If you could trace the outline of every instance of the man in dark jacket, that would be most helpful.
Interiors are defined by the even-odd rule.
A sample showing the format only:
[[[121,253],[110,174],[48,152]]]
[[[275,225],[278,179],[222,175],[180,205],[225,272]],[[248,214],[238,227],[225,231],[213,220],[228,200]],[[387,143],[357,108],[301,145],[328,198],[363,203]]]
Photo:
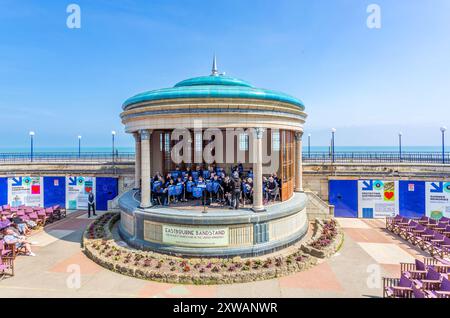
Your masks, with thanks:
[[[92,217],[91,216],[91,208],[93,212],[93,216],[96,216],[95,209],[95,200],[94,195],[91,190],[88,195],[88,218]]]
[[[234,182],[229,176],[225,176],[224,179],[223,185],[224,197],[225,202],[227,202],[231,209],[232,203],[232,194],[234,190]]]
[[[233,178],[234,184],[233,195],[232,204],[231,208],[238,209],[239,209],[239,204],[241,192],[241,180],[239,177],[239,171],[238,173],[237,171],[233,173]]]

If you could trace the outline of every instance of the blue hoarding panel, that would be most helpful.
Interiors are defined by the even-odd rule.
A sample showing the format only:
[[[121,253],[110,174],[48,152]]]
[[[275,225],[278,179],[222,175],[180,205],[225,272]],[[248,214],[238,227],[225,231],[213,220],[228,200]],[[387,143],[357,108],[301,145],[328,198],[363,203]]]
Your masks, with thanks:
[[[43,177],[44,183],[44,207],[50,207],[55,205],[59,205],[65,207],[66,202],[66,198],[65,189],[66,188],[65,181],[65,177],[49,176]]]
[[[0,178],[0,205],[6,205],[8,202],[8,187],[7,178]]]
[[[406,180],[404,181],[399,181],[399,203],[400,215],[407,217],[420,217],[425,215],[425,181],[410,181]]]
[[[104,211],[108,210],[107,201],[115,198],[118,194],[118,178],[96,177],[96,206],[97,210]]]
[[[357,180],[329,180],[329,203],[335,206],[335,216],[337,217],[358,218],[358,185]]]

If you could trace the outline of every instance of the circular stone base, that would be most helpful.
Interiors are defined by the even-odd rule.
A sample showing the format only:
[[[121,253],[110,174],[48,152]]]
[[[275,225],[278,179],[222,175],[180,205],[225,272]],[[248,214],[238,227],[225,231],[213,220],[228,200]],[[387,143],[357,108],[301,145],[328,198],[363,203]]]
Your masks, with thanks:
[[[239,256],[243,257],[267,254],[294,244],[306,234],[308,227],[308,221],[306,213],[307,196],[303,193],[296,193],[287,201],[267,206],[266,211],[257,213],[249,209],[230,210],[226,209],[211,209],[204,213],[202,208],[190,210],[167,207],[154,207],[147,209],[140,209],[136,191],[130,191],[121,196],[119,203],[121,210],[121,219],[119,227],[119,232],[121,236],[129,245],[139,249],[180,256],[199,257],[228,257]]]
[[[84,252],[91,260],[108,269],[132,277],[168,283],[197,284],[223,284],[253,282],[259,280],[271,279],[292,274],[296,272],[306,270],[318,263],[316,258],[302,252],[300,246],[296,244],[280,252],[260,257],[243,259],[239,257],[229,258],[184,258],[133,249],[120,240],[117,232],[119,213],[109,213],[102,216],[90,224],[84,234],[82,243]]]

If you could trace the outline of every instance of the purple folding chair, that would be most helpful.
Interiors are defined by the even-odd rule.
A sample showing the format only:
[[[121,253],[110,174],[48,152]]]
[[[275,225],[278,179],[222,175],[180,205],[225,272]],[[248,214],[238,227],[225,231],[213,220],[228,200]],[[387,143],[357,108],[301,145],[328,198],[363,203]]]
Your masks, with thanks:
[[[418,245],[421,249],[424,243],[423,242],[429,241],[433,238],[435,233],[432,229],[428,228],[426,228],[426,230],[422,233],[421,233],[417,236],[417,240],[415,241],[415,245]]]
[[[386,220],[386,229],[387,229],[392,232],[394,228],[394,226],[403,220],[403,217],[399,215],[394,216],[396,217],[387,217]]]
[[[425,216],[423,216],[417,221],[421,224],[424,225],[428,224],[429,220],[429,217]]]
[[[405,227],[400,229],[399,234],[403,239],[408,240],[410,236],[411,234],[412,236],[412,231],[417,228],[420,224],[415,221],[412,220],[409,224],[409,225]]]
[[[450,224],[450,218],[444,217],[443,217],[439,220],[441,223]]]
[[[423,250],[430,252],[428,253],[433,253],[433,250],[435,246],[439,247],[443,242],[444,244],[444,237],[443,235],[439,233],[434,231],[434,236],[431,238],[423,241],[421,246]]]
[[[394,234],[400,235],[401,232],[406,228],[407,228],[412,221],[413,220],[404,217],[402,220],[397,223],[393,224],[393,228],[392,230]]]
[[[61,219],[66,217],[66,209],[60,206],[60,205],[56,205],[52,207],[54,213],[58,219]]]
[[[39,220],[39,218],[36,212],[31,212],[33,213],[28,214],[29,219],[32,221],[36,222],[37,224],[40,223]]]
[[[413,284],[412,286],[413,294],[414,298],[428,298],[426,293],[417,287]]]
[[[444,277],[442,280],[439,290],[430,291],[431,294],[435,296],[433,297],[440,298],[450,298],[450,281],[446,278]]]
[[[0,279],[3,279],[6,275],[13,276],[14,276],[14,258],[9,256],[0,256]]]
[[[401,274],[410,279],[420,279],[425,278],[425,277],[427,273],[427,266],[421,261],[417,259],[415,259],[415,263],[400,263],[401,269]]]
[[[45,225],[46,224],[48,220],[47,215],[44,208],[40,208],[40,209],[36,211],[37,215],[39,219],[39,221],[40,219],[43,225]]]
[[[434,241],[432,247],[430,248],[430,252],[433,256],[436,255],[440,256],[442,258],[447,257],[445,256],[450,255],[450,238],[446,237],[441,234],[438,235],[442,236],[442,240],[438,240]]]
[[[438,225],[438,221],[434,219],[431,219],[430,217],[428,224],[426,226],[429,228],[433,229]]]
[[[445,222],[439,222],[437,226],[435,226],[434,230],[442,234],[445,230],[448,224]]]
[[[441,274],[436,271],[433,267],[429,267],[426,275],[424,279],[417,280],[413,280],[414,284],[419,288],[423,290],[436,290],[440,288],[441,281],[443,277]]]
[[[412,292],[413,292],[412,288],[413,282],[408,278],[404,275],[401,275],[400,279],[396,278],[383,278],[384,284],[384,298],[412,298]]]
[[[3,240],[0,240],[0,256],[13,256],[13,250],[6,246]]]
[[[448,237],[450,237],[450,225],[447,225],[446,229],[445,230],[442,234]]]

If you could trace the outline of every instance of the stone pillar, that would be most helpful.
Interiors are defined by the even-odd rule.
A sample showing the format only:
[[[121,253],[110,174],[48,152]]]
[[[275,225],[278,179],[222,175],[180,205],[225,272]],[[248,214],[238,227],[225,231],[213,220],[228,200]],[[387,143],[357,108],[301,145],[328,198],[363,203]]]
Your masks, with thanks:
[[[263,175],[262,170],[263,172],[262,163],[262,141],[265,130],[264,128],[256,128],[255,130],[256,138],[254,139],[255,143],[254,152],[253,172],[254,176],[253,183],[254,181],[253,194],[253,211],[257,212],[261,212],[265,210],[263,203]]]
[[[133,134],[135,139],[135,185],[134,187],[136,190],[140,188],[141,182],[141,136],[139,132],[137,132]]]
[[[151,197],[150,180],[151,176],[150,145],[151,131],[147,130],[140,130],[141,142],[141,208],[147,208],[151,206]]]
[[[295,135],[295,188],[295,192],[303,192],[303,180],[302,175],[303,171],[302,164],[302,140],[303,132],[296,132]]]

